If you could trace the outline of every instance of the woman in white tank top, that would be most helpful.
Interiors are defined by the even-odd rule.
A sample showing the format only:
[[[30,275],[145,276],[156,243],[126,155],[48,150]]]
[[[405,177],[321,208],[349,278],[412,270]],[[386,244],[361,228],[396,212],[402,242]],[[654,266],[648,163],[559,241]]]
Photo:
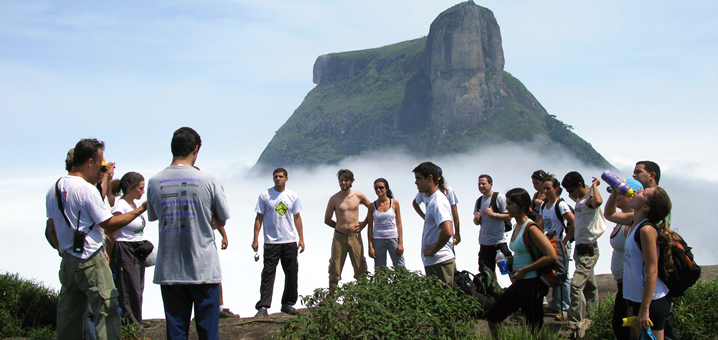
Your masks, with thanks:
[[[666,218],[671,211],[671,203],[667,193],[660,186],[637,191],[634,197],[630,199],[629,206],[634,209],[634,213],[613,213],[610,220],[631,226],[626,237],[624,253],[623,280],[623,296],[628,302],[633,304],[633,313],[638,316],[638,329],[646,329],[650,327],[656,339],[660,340],[664,339],[664,331],[665,319],[670,312],[672,302],[665,284],[658,278],[660,249],[664,248],[663,243],[668,242],[670,231]],[[635,240],[640,240],[640,246]]]
[[[375,268],[383,266],[385,267],[387,262],[387,252],[390,256],[394,267],[405,267],[403,255],[403,235],[399,202],[394,199],[387,180],[380,178],[374,181],[374,188],[378,198],[369,208],[368,216],[368,244],[369,256],[375,260]]]

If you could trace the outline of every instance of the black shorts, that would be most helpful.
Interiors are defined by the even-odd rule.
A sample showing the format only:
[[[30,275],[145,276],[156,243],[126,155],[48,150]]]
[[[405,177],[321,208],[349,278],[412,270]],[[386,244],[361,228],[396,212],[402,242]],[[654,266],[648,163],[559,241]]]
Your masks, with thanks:
[[[656,331],[664,330],[666,320],[671,310],[672,302],[672,298],[668,296],[655,300],[652,300],[649,309],[649,318],[654,325],[650,328],[653,330],[658,330]],[[641,303],[632,302],[633,304],[634,315],[637,315],[640,309]]]

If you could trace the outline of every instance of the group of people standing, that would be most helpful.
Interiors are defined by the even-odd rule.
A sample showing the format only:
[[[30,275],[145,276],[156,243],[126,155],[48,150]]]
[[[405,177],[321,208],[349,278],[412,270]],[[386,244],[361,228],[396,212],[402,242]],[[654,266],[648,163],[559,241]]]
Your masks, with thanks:
[[[200,135],[185,126],[174,132],[171,143],[172,164],[146,181],[139,173],[129,172],[112,186],[107,179],[114,167],[104,162],[104,143],[92,138],[79,141],[69,159],[68,175],[61,177],[46,196],[48,238],[61,255],[60,278],[62,286],[58,308],[57,333],[59,339],[80,339],[83,320],[88,309],[93,313],[97,339],[120,339],[121,310],[130,321],[142,326],[142,293],[144,286],[144,268],[154,247],[142,236],[147,220],[160,222],[153,283],[160,284],[165,313],[168,339],[186,339],[193,308],[199,339],[218,339],[218,319],[222,311],[221,272],[214,231],[218,230],[222,236],[221,249],[227,249],[228,241],[224,227],[230,216],[224,190],[217,178],[194,167],[201,145]],[[495,271],[497,252],[512,260],[511,285],[486,315],[494,335],[501,321],[520,307],[533,328],[543,325],[543,302],[549,288],[538,278],[536,270],[555,262],[557,257],[545,233],[552,230],[569,247],[574,247],[575,273],[569,285],[555,290],[549,308],[555,308],[561,319],[567,310],[569,323],[578,337],[588,315],[599,300],[593,270],[599,255],[597,240],[606,228],[597,178],[588,186],[577,172],[568,173],[560,184],[553,175],[538,170],[531,177],[537,192],[532,198],[524,188],[511,189],[505,195],[493,192],[493,178],[483,173],[478,179],[479,198],[474,206],[473,223],[480,226],[478,263],[480,270]],[[623,301],[617,298],[616,317],[637,314],[640,328],[647,328],[650,315],[655,335],[661,339],[666,318],[670,321],[671,301],[656,274],[658,246],[670,230],[665,219],[670,211],[670,201],[664,190],[657,187],[660,171],[653,162],[638,162],[633,181],[643,185],[634,198],[619,197],[614,190],[605,207],[605,218],[618,224],[610,239],[615,249],[612,267]],[[351,189],[355,174],[344,168],[337,173],[340,190],[328,200],[324,223],[334,230],[329,263],[329,290],[338,284],[348,254],[357,278],[367,270],[361,231],[368,226],[368,253],[377,267],[386,266],[390,258],[394,267],[405,267],[401,209],[384,177],[374,180],[376,199],[372,202],[362,193]],[[284,167],[272,171],[274,186],[260,193],[255,209],[253,251],[259,251],[259,233],[263,233],[264,268],[261,275],[260,298],[255,306],[258,318],[269,315],[277,264],[281,263],[286,278],[280,312],[296,315],[298,264],[297,257],[305,248],[299,196],[285,186],[290,176]],[[426,275],[432,275],[450,285],[456,270],[454,246],[461,242],[456,194],[445,182],[441,168],[430,162],[421,163],[412,170],[418,192],[411,205],[424,221],[420,251]],[[575,203],[575,212],[560,198],[561,184]],[[657,228],[640,228],[641,247],[629,244],[639,227],[650,224]],[[368,208],[367,217],[359,221],[359,204]],[[147,189],[147,202],[135,204]],[[618,260],[620,251],[625,252],[625,261]],[[617,337],[622,338],[623,329],[616,328]],[[541,251],[537,259],[533,250]]]

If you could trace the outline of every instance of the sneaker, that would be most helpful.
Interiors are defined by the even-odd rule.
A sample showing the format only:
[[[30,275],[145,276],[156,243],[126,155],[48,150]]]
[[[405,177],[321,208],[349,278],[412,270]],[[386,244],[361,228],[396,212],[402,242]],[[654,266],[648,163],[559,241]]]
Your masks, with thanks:
[[[555,319],[558,321],[566,321],[567,319],[567,313],[563,312],[564,313],[559,313],[555,315]]]
[[[256,313],[255,318],[260,317],[268,317],[268,313],[267,308],[263,307],[260,307],[258,310],[257,315]]]
[[[229,308],[225,308],[221,310],[219,314],[219,318],[226,318],[239,317],[239,316],[231,312]]]
[[[293,306],[289,305],[282,305],[281,310],[279,310],[283,313],[293,315],[297,315],[296,309]]]

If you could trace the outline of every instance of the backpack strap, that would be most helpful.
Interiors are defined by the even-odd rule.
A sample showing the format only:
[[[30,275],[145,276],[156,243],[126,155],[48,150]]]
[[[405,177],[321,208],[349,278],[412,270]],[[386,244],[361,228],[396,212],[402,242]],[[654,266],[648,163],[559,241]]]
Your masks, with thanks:
[[[490,205],[492,208],[497,214],[501,212],[498,207],[497,202],[497,197],[499,193],[497,192],[493,192],[491,200]]]
[[[476,211],[479,212],[480,212],[481,202],[482,204],[483,195],[479,197],[476,202]]]
[[[55,191],[56,199],[58,205],[58,209],[61,211],[66,223],[70,229],[72,229],[72,225],[69,221],[69,219],[65,211],[64,206],[62,202],[61,195],[61,193],[59,189],[59,183],[61,179],[62,181],[62,176],[56,183],[55,187]],[[78,221],[77,226],[75,229],[79,232],[80,219],[81,215],[81,211],[79,211],[78,214]],[[94,228],[95,224],[94,222],[89,228],[90,232]]]
[[[531,257],[533,262],[537,261],[538,259],[538,255],[536,251],[533,249],[535,248],[534,243],[530,236],[528,232],[531,227],[535,226],[541,230],[541,228],[536,222],[532,221],[526,225],[526,226],[523,232],[522,239],[526,248],[529,253]]]
[[[376,201],[375,201],[371,204],[373,204],[375,210],[377,210]]]
[[[657,228],[654,224],[647,220],[645,220],[638,225],[634,235],[634,240],[636,243],[639,249],[642,253],[642,246],[641,242],[640,233],[641,228],[645,225],[651,225],[656,231],[656,233],[658,233],[658,229]]]

